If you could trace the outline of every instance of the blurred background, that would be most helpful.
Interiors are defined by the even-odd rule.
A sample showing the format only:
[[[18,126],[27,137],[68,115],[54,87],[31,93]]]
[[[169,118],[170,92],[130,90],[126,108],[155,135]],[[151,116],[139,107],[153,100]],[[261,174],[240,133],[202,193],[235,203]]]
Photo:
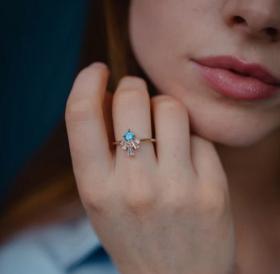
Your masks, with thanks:
[[[21,198],[27,189],[33,188],[39,188],[47,174],[48,178],[57,176],[64,167],[69,169],[70,160],[64,122],[64,112],[66,100],[71,89],[73,81],[80,69],[91,62],[90,51],[91,45],[102,33],[94,32],[94,26],[90,23],[93,19],[94,15],[93,11],[97,9],[95,1],[83,0],[62,0],[58,1],[50,0],[29,0],[27,6],[25,1],[16,0],[8,1],[1,0],[0,25],[1,32],[0,55],[1,60],[0,65],[0,144],[1,148],[0,159],[0,204],[2,214],[6,207]],[[102,61],[102,56],[94,56],[95,59]]]

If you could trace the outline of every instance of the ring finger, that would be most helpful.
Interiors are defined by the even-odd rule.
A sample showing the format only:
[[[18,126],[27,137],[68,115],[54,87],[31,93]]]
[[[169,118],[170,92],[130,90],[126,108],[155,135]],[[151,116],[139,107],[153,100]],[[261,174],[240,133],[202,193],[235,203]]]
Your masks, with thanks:
[[[113,99],[112,108],[114,131],[116,140],[121,140],[125,132],[129,129],[134,133],[138,139],[145,138],[152,138],[151,116],[150,98],[145,81],[140,78],[132,76],[126,76],[121,79],[115,92]],[[119,145],[117,145],[116,154],[116,165],[123,165],[124,169],[128,165],[139,165],[139,163],[145,163],[146,166],[150,166],[157,161],[153,144],[152,142],[147,142],[143,143],[140,143],[140,148],[135,150],[135,156],[128,156],[128,152],[123,150]]]

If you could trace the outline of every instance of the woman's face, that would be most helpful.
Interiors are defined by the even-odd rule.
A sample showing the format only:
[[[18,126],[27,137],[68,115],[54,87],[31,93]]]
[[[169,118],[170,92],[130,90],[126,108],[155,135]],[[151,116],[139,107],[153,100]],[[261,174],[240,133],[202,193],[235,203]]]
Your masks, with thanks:
[[[275,131],[280,129],[280,87],[269,85],[262,81],[270,81],[257,66],[244,66],[242,62],[258,64],[264,67],[273,75],[280,79],[280,0],[139,0],[132,0],[130,5],[129,28],[131,45],[136,58],[140,65],[157,88],[159,93],[167,94],[173,96],[184,103],[189,111],[192,130],[201,136],[216,142],[233,146],[245,146],[254,144]],[[202,58],[211,57],[230,56],[239,59],[241,63],[236,63],[231,59],[219,58],[211,61],[198,69],[196,65]],[[240,72],[250,74],[250,78],[229,72],[228,68],[236,69]],[[256,99],[272,91],[278,91],[271,98]],[[235,97],[229,97],[221,94],[218,90],[223,90]],[[208,68],[208,66],[224,67],[219,69]],[[263,78],[257,81],[255,77]]]

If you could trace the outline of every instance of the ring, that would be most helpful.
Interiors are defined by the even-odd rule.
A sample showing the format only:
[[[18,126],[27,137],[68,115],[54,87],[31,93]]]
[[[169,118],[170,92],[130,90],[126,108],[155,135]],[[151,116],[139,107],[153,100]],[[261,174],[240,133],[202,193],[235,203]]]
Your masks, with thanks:
[[[135,133],[129,129],[123,134],[122,139],[123,140],[119,140],[112,143],[115,145],[120,145],[120,146],[123,150],[127,150],[128,154],[128,156],[134,156],[135,154],[135,152],[134,151],[140,148],[140,143],[143,142],[151,141],[152,142],[156,142],[156,139],[152,138],[148,138],[138,139],[135,134]]]

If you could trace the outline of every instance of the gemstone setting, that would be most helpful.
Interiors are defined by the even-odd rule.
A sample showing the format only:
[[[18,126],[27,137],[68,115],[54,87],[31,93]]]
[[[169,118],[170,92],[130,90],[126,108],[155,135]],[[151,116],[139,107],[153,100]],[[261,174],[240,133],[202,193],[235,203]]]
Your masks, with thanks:
[[[134,133],[130,131],[130,128],[123,136],[124,139],[126,139],[124,140],[128,142],[135,139],[135,134]]]
[[[123,137],[120,143],[120,145],[123,150],[127,150],[128,154],[128,156],[134,156],[135,154],[135,150],[140,148],[140,141],[137,137],[136,139],[135,133],[129,129],[123,134],[122,138]]]

